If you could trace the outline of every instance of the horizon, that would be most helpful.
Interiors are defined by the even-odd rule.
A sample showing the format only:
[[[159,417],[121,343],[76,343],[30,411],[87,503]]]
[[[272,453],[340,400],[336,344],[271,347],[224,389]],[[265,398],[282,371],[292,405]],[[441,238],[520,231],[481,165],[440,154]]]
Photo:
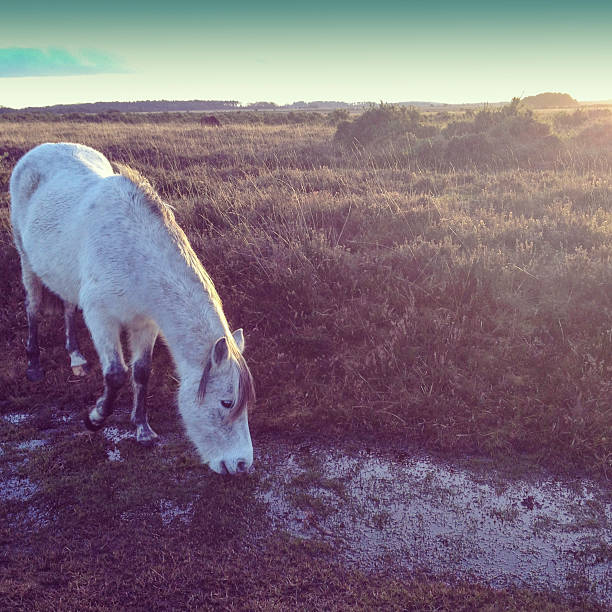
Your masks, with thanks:
[[[589,0],[578,7],[565,0],[556,3],[553,10],[548,2],[502,1],[492,6],[480,0],[474,0],[458,5],[448,0],[426,7],[386,0],[378,5],[343,0],[330,6],[318,0],[297,7],[270,1],[254,4],[238,0],[229,7],[178,0],[170,7],[160,2],[135,2],[126,7],[116,0],[108,0],[104,7],[86,7],[72,0],[59,0],[51,7],[41,0],[31,0],[26,7],[4,7],[0,33],[0,106],[15,108],[114,101],[173,100],[236,100],[243,104],[269,100],[281,106],[297,101],[339,101],[357,103],[373,100],[424,101],[450,105],[495,103],[545,92],[566,92],[580,102],[612,101],[612,85],[603,78],[612,60],[608,29],[612,16],[612,4]]]
[[[139,104],[168,103],[176,104],[200,102],[216,103],[234,102],[238,105],[234,108],[224,108],[196,109],[192,112],[231,112],[235,110],[252,110],[251,106],[259,104],[274,104],[278,110],[283,110],[302,103],[306,105],[325,104],[331,105],[336,104],[343,104],[352,105],[357,108],[364,107],[371,105],[386,104],[405,106],[414,105],[426,108],[449,107],[499,106],[509,104],[511,100],[484,101],[455,103],[448,103],[435,100],[364,100],[352,102],[341,100],[298,100],[290,101],[284,104],[279,104],[272,100],[245,101],[233,100],[217,100],[183,99],[178,100],[162,99],[151,99],[147,100],[97,100],[78,102],[70,102],[37,106],[8,107],[0,104],[0,108],[4,108],[12,111],[53,109],[57,107],[77,107],[83,105],[95,105],[122,104],[126,103]],[[606,100],[579,100],[573,99],[580,105],[612,105],[612,99]],[[315,106],[300,110],[335,110],[332,106],[321,108]],[[564,94],[569,92],[539,92],[539,94],[557,93]],[[270,111],[276,109],[255,109],[257,110]],[[541,107],[544,109],[557,107]]]

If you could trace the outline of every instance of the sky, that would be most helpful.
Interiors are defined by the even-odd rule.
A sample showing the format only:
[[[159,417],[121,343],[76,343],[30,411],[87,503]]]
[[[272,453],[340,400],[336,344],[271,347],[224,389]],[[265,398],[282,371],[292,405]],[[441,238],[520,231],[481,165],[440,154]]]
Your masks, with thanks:
[[[158,99],[236,100],[242,103],[272,101],[281,104],[302,100],[381,101],[430,101],[447,103],[496,102],[548,91],[568,93],[580,101],[612,100],[612,1],[475,0],[365,1],[306,0],[302,2],[261,0],[218,2],[183,0],[107,0],[97,3],[69,0],[27,0],[19,2],[0,1],[0,106],[21,107],[64,103]]]

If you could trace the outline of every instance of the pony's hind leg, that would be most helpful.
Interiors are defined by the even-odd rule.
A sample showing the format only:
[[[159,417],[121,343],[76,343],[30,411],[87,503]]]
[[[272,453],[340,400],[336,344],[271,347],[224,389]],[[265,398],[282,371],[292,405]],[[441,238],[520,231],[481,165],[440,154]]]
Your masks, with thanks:
[[[151,320],[145,320],[130,328],[129,338],[132,355],[132,372],[134,395],[134,400],[131,421],[136,427],[136,436],[139,443],[146,445],[152,444],[158,437],[148,423],[146,404],[147,387],[151,369],[153,347],[159,331],[157,326]]]
[[[120,340],[120,326],[117,322],[106,317],[96,309],[88,309],[84,307],[83,311],[85,320],[90,332],[101,362],[104,379],[104,391],[102,395],[97,401],[96,406],[85,415],[84,420],[85,426],[92,431],[96,431],[102,427],[106,419],[113,411],[116,398],[127,377],[127,369],[123,357]]]
[[[81,353],[78,344],[76,333],[75,317],[77,308],[74,304],[64,301],[64,314],[66,338],[66,349],[69,354],[72,371],[75,376],[82,377],[86,375],[88,371],[87,361]]]
[[[26,348],[26,352],[28,359],[28,364],[26,372],[27,379],[33,382],[40,381],[44,376],[44,372],[40,364],[40,353],[38,337],[38,322],[41,309],[43,294],[43,286],[41,281],[34,273],[31,269],[25,257],[22,255],[21,259],[22,265],[22,277],[23,283],[26,293],[26,301],[25,301],[28,326],[28,338]]]

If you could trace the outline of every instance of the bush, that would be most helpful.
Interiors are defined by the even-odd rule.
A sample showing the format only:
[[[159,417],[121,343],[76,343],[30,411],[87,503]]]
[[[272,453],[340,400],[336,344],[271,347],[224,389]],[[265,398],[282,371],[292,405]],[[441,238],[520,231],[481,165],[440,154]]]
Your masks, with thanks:
[[[448,142],[446,146],[445,155],[446,160],[454,166],[463,166],[467,164],[477,164],[486,162],[491,159],[495,152],[495,147],[487,138],[483,133],[458,135],[452,137]]]
[[[557,108],[574,107],[578,105],[578,102],[570,95],[566,93],[559,93],[548,92],[530,96],[523,99],[523,103],[530,108]]]
[[[387,143],[410,134],[420,138],[433,136],[437,133],[437,129],[429,125],[424,125],[421,114],[415,108],[399,107],[381,102],[379,106],[369,109],[353,121],[345,121],[339,124],[335,136],[335,140],[343,144],[357,144],[366,145]]]
[[[546,163],[556,158],[561,148],[561,140],[553,135],[548,124],[538,121],[530,110],[523,108],[520,98],[513,98],[509,105],[496,109],[486,107],[475,113],[461,115],[461,119],[450,123],[441,130],[430,124],[426,123],[427,119],[416,110],[382,104],[365,112],[352,122],[343,122],[337,126],[335,141],[344,144],[358,144],[379,150],[382,145],[392,146],[392,158],[397,165],[434,168],[476,166],[503,167],[520,163],[531,165]]]
[[[346,109],[336,109],[327,115],[327,121],[333,125],[337,125],[341,122],[347,122],[350,118],[350,112]]]
[[[571,114],[565,113],[558,113],[553,119],[554,126],[558,129],[563,128],[570,128],[579,126],[586,122],[588,118],[588,114],[581,109],[578,109]]]

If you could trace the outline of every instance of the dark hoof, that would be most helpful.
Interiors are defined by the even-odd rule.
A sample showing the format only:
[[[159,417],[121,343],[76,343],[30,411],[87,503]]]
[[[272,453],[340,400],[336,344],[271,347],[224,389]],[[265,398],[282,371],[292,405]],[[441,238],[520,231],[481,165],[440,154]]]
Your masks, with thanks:
[[[44,378],[44,370],[39,367],[29,367],[26,372],[26,376],[29,381],[34,382],[38,382]]]
[[[144,425],[137,425],[137,432],[136,437],[138,443],[143,446],[148,447],[153,446],[158,439],[158,436],[147,423]]]
[[[91,420],[89,416],[89,412],[87,412],[84,417],[83,421],[86,428],[90,431],[94,432],[99,430],[103,427],[104,423],[105,422],[102,422],[98,424],[94,424]]]
[[[158,439],[156,436],[155,438],[145,439],[138,440],[138,444],[143,447],[147,448],[151,447],[155,445]]]

